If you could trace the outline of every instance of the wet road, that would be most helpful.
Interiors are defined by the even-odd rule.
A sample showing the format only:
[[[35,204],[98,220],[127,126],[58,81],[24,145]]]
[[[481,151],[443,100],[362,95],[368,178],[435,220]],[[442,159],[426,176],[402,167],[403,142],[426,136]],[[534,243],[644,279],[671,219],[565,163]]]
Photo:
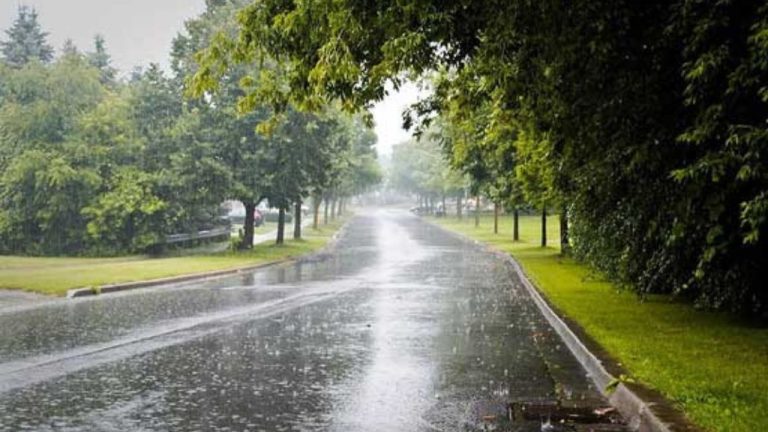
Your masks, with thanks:
[[[492,255],[402,212],[381,210],[357,217],[344,232],[335,251],[326,257],[221,279],[6,310],[0,314],[0,431],[135,431],[196,430],[219,431],[448,431],[483,430],[491,416],[513,401],[538,401],[591,406],[604,404],[582,370],[543,319],[508,266]],[[504,426],[505,430],[540,431],[539,421]]]

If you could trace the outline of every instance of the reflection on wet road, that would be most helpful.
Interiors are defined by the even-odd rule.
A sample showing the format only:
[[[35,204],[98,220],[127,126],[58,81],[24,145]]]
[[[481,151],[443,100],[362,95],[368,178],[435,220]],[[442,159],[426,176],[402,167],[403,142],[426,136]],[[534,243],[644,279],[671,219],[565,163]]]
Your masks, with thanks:
[[[440,431],[483,430],[483,421],[509,401],[560,401],[577,406],[603,403],[578,364],[559,342],[506,264],[486,252],[402,212],[381,210],[354,218],[331,256],[222,279],[21,308],[0,313],[0,431],[139,431],[162,430],[261,431],[316,430],[347,431]],[[539,422],[521,423],[508,430],[539,431]]]

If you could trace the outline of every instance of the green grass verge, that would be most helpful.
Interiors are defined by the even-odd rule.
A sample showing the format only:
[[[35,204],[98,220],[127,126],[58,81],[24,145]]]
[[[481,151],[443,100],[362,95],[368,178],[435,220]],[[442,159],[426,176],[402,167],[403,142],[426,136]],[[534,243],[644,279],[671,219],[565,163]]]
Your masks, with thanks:
[[[54,295],[64,295],[68,289],[117,283],[139,281],[248,266],[283,260],[303,255],[319,249],[325,245],[346,219],[339,219],[316,230],[308,227],[303,230],[304,239],[296,241],[292,239],[292,226],[286,228],[286,243],[280,247],[270,243],[257,245],[250,251],[201,254],[197,251],[194,255],[153,258],[146,256],[135,256],[112,258],[75,258],[0,256],[0,288],[15,289]]]
[[[693,422],[708,430],[742,432],[768,431],[768,329],[746,327],[727,314],[700,311],[665,296],[652,296],[641,303],[636,295],[618,289],[572,259],[563,259],[559,254],[559,227],[556,217],[549,217],[548,236],[553,247],[540,248],[540,221],[538,216],[521,217],[521,242],[512,242],[512,217],[501,217],[500,234],[494,236],[492,216],[483,216],[480,227],[475,229],[473,219],[458,220],[451,218],[429,219],[442,226],[493,246],[514,256],[539,288],[561,312],[577,323],[608,352],[626,368],[633,378],[659,391],[684,411]]]

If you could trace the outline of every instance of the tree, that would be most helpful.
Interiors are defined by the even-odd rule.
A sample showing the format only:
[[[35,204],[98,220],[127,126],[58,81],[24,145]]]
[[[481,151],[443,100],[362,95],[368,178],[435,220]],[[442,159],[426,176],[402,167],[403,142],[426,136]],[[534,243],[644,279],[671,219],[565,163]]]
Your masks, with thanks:
[[[62,48],[62,56],[78,56],[80,55],[79,51],[74,43],[71,39],[66,39]]]
[[[88,219],[87,232],[98,248],[114,251],[142,251],[153,245],[162,243],[166,232],[165,209],[168,204],[158,195],[156,174],[144,172],[134,167],[120,167],[110,177],[105,192],[100,194],[91,204],[82,208],[81,213]]]
[[[111,65],[111,58],[106,49],[106,43],[104,37],[98,33],[94,38],[94,51],[88,53],[88,57],[89,63],[100,71],[102,84],[110,84],[114,82],[116,71]]]
[[[28,150],[12,160],[0,179],[0,201],[3,205],[0,211],[0,232],[4,253],[21,251],[34,254],[50,254],[75,253],[84,247],[86,218],[80,213],[101,183],[97,173],[54,151]]]
[[[517,148],[520,135],[515,118],[503,105],[498,93],[489,93],[480,86],[475,78],[465,80],[460,87],[461,91],[454,90],[453,95],[447,99],[446,107],[438,121],[444,149],[452,165],[468,175],[475,186],[473,189],[488,196],[494,202],[494,233],[498,233],[498,218],[501,207],[512,210],[514,219],[513,226],[513,240],[519,240],[519,208],[525,203],[519,178],[515,175],[519,157]],[[444,74],[438,77],[436,86],[444,86],[444,80],[451,79]],[[466,71],[461,78],[474,76],[474,71]]]
[[[0,166],[4,174],[0,182],[0,199],[2,203],[0,237],[6,251],[45,254],[80,253],[89,246],[85,228],[89,220],[81,212],[102,188],[103,180],[99,169],[102,153],[84,145],[79,136],[83,118],[99,106],[106,95],[98,81],[97,75],[74,49],[70,49],[53,64],[45,65],[38,61],[32,61],[20,67],[7,69],[5,92],[0,110]]]
[[[10,29],[6,30],[7,40],[0,43],[5,62],[14,67],[21,67],[33,60],[37,60],[43,63],[49,63],[53,58],[53,49],[47,42],[48,33],[44,32],[41,28],[38,22],[38,16],[36,11],[25,6],[20,6],[18,10],[18,16]]]
[[[417,139],[411,140],[393,147],[391,167],[388,174],[390,187],[408,193],[416,194],[422,206],[426,197],[440,197],[445,208],[445,195],[455,195],[459,203],[467,183],[465,177],[448,163],[447,159],[443,157],[437,132],[433,131]]]
[[[547,247],[547,221],[548,209],[554,207],[557,197],[553,184],[554,178],[552,167],[547,158],[550,144],[545,137],[541,137],[531,134],[522,134],[518,146],[520,159],[516,169],[516,175],[520,183],[522,192],[528,202],[541,211],[541,247]]]
[[[215,158],[227,172],[226,176],[219,179],[220,184],[226,182],[227,188],[220,196],[240,201],[245,209],[244,234],[239,247],[247,250],[253,247],[254,229],[254,214],[258,205],[266,196],[266,187],[269,183],[266,168],[272,161],[266,147],[270,138],[256,132],[256,126],[268,117],[268,111],[263,108],[241,115],[238,102],[243,93],[239,85],[242,80],[258,80],[260,72],[258,67],[238,67],[218,82],[219,91],[191,99],[189,103],[199,110],[201,132],[206,135],[208,141],[215,144]],[[236,11],[236,4],[225,2],[208,2],[208,8],[202,15],[185,23],[186,31],[176,37],[173,43],[172,66],[180,81],[197,70],[198,65],[195,59],[195,53],[210,43],[210,37],[218,31],[231,31],[231,19]]]

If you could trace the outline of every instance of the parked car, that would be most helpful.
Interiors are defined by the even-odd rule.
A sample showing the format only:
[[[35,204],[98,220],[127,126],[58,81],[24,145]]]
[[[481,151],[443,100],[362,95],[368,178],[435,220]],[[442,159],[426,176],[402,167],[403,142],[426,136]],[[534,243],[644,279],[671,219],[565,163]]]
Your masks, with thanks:
[[[410,212],[419,215],[429,214],[429,209],[426,207],[416,206],[409,209]]]
[[[278,222],[279,213],[278,209],[268,209],[264,214],[264,222]],[[292,222],[292,214],[289,212],[285,212],[285,222],[288,223]]]

